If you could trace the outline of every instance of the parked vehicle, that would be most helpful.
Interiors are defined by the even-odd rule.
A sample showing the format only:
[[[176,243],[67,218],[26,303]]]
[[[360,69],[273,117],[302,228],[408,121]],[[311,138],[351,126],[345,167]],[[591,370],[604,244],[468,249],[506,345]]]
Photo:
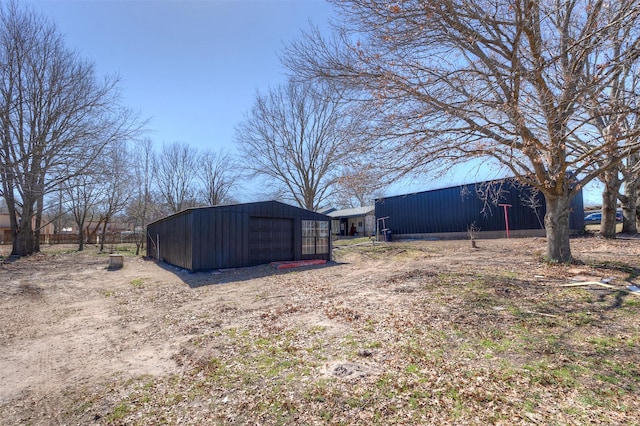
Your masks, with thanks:
[[[584,217],[584,220],[585,224],[597,224],[601,223],[602,217],[602,213],[600,212],[595,212],[589,214]],[[616,211],[616,220],[617,222],[621,222],[623,218],[622,216],[622,212],[618,211],[617,213]]]

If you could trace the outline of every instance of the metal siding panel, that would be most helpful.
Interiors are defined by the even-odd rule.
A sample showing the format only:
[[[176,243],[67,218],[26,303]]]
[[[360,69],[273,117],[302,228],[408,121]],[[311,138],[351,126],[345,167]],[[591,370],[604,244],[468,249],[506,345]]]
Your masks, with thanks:
[[[225,229],[225,241],[227,249],[226,252],[226,265],[230,265],[227,267],[235,267],[237,263],[236,262],[236,255],[235,257],[236,245],[235,241],[236,239],[236,231],[233,218],[236,214],[235,212],[231,210],[225,213],[225,220],[226,224]]]
[[[235,214],[233,217],[234,221],[235,237],[235,252],[234,256],[236,265],[242,265],[244,260],[243,259],[243,249],[245,244],[243,228],[243,216],[239,214]]]
[[[444,204],[441,199],[442,199],[442,191],[436,191],[428,202],[427,206],[429,213],[429,217],[435,218],[433,225],[436,232],[441,232],[444,228],[442,222],[442,213],[444,213],[442,209],[442,204]]]
[[[185,215],[185,222],[184,228],[187,234],[184,240],[184,247],[185,251],[184,256],[185,264],[188,264],[188,269],[193,270],[193,237],[194,233],[193,228],[193,213]]]
[[[221,218],[222,210],[217,210],[213,218],[215,230],[214,240],[213,238],[212,243],[212,252],[210,255],[212,262],[211,268],[219,268],[224,265],[223,260],[223,251],[225,250],[224,243],[223,230],[223,226]]]
[[[216,268],[215,257],[216,250],[215,246],[216,230],[215,226],[217,213],[215,209],[205,209],[202,211],[201,228],[195,231],[200,240],[198,257],[200,258],[199,270],[207,270]]]
[[[230,248],[230,255],[231,263],[234,267],[241,264],[241,241],[242,235],[239,228],[239,218],[237,213],[233,212],[229,217]]]
[[[198,270],[200,266],[201,262],[201,251],[199,250],[201,237],[202,210],[194,210],[192,214],[191,233],[192,237],[190,247],[191,245],[191,270]]]
[[[570,229],[577,230],[583,230],[585,225],[584,222],[584,211],[583,194],[581,189],[571,201],[570,225]]]
[[[214,269],[217,267],[215,258],[217,249],[215,245],[215,241],[217,237],[216,220],[217,213],[215,209],[207,211],[205,220],[206,224],[207,234],[203,238],[201,245],[203,263],[201,266],[204,269]]]
[[[446,206],[447,198],[446,190],[442,190],[435,193],[433,203],[430,203],[432,208],[430,210],[432,215],[436,217],[436,226],[437,232],[443,232],[447,227],[447,217],[445,217],[449,210]]]
[[[195,210],[193,214],[192,231],[193,238],[192,245],[193,249],[192,254],[192,266],[193,270],[201,269],[202,261],[202,254],[201,247],[203,238],[202,238],[204,222],[202,210]]]
[[[250,235],[249,228],[250,219],[248,213],[242,213],[242,252],[241,265],[249,265],[249,251]]]
[[[295,218],[293,221],[293,260],[301,260],[302,256],[302,218]]]
[[[223,212],[221,216],[222,216],[223,227],[222,246],[223,246],[222,253],[222,263],[223,267],[230,267],[232,263],[232,254],[231,252],[233,249],[231,241],[231,235],[232,231],[230,228],[230,217],[231,213],[227,212]]]

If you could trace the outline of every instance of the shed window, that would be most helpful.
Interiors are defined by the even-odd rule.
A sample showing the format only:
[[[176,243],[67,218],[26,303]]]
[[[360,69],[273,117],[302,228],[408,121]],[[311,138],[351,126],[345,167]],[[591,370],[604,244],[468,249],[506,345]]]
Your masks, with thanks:
[[[318,221],[302,220],[302,254],[326,254],[329,250],[329,221]]]

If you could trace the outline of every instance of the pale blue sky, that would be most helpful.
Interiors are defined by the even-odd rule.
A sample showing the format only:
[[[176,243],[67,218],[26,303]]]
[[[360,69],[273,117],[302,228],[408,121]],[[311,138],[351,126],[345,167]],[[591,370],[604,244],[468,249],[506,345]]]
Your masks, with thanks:
[[[278,56],[285,44],[309,27],[310,19],[315,25],[326,26],[331,12],[331,6],[323,0],[207,0],[198,1],[154,0],[139,1],[127,0],[29,0],[34,9],[51,18],[64,36],[68,46],[95,62],[99,75],[118,74],[122,79],[121,86],[125,105],[141,112],[142,116],[151,118],[149,137],[158,145],[178,141],[185,142],[199,149],[232,148],[234,128],[252,104],[257,89],[263,91],[286,80]]]

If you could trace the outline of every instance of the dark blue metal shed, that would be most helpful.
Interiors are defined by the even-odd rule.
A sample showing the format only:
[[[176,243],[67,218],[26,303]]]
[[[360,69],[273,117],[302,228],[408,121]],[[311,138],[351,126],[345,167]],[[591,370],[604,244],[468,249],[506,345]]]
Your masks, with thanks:
[[[545,197],[533,188],[523,185],[512,179],[504,179],[498,181],[484,182],[376,199],[375,204],[376,219],[385,218],[385,227],[389,229],[393,235],[423,237],[434,235],[441,237],[461,237],[460,233],[466,234],[471,226],[475,225],[482,233],[497,237],[506,235],[505,204],[508,216],[509,228],[514,236],[521,235],[544,235]],[[584,229],[583,201],[581,192],[572,200],[570,218],[570,228],[575,231]]]
[[[259,202],[188,209],[149,224],[147,228],[147,256],[193,271],[249,266],[279,261],[290,261],[318,259],[331,260],[330,217],[311,211],[274,201]]]

